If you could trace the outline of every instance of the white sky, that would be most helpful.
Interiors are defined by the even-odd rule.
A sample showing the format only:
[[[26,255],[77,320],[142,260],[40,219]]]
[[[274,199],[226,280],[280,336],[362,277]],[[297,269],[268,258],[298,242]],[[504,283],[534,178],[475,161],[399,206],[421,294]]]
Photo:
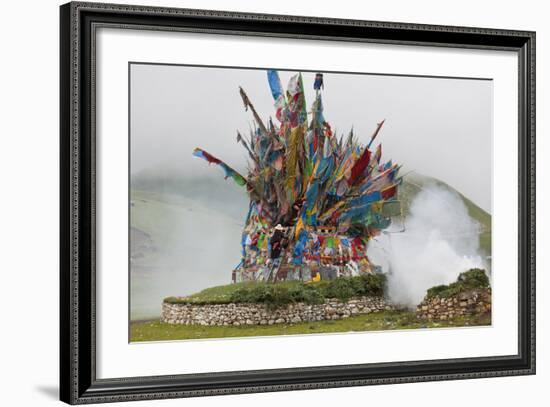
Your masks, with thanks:
[[[377,139],[382,145],[383,159],[403,164],[405,172],[411,170],[440,179],[461,192],[491,214],[493,89],[491,80],[403,77],[357,74],[324,73],[323,101],[325,118],[337,132],[347,134],[352,126],[360,141],[367,143],[378,122],[387,120]],[[245,149],[235,141],[237,130],[247,135],[252,122],[251,112],[245,112],[237,87],[242,86],[264,121],[271,115],[275,123],[273,102],[265,70],[132,64],[131,69],[131,174],[144,169],[177,166],[189,172],[191,176],[214,171],[206,163],[190,155],[195,147],[201,147],[242,172],[246,166]],[[314,99],[313,80],[315,73],[303,73],[308,109]],[[294,72],[280,71],[283,89]]]

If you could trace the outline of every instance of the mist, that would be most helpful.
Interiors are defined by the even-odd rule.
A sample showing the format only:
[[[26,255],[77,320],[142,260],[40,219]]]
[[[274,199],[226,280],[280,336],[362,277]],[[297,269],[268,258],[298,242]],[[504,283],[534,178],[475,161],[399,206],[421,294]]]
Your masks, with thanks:
[[[159,318],[163,298],[171,296],[183,296],[192,294],[212,286],[229,284],[231,280],[231,271],[241,260],[240,240],[248,205],[248,199],[244,191],[224,179],[217,171],[212,171],[211,177],[186,178],[176,171],[170,175],[162,171],[149,173],[147,177],[133,180],[131,220],[131,297],[131,320]],[[214,193],[225,198],[214,197]]]
[[[369,255],[375,264],[382,266],[388,277],[388,295],[392,302],[412,308],[422,301],[428,289],[436,285],[448,284],[456,280],[459,274],[471,268],[487,268],[485,260],[480,252],[479,243],[480,225],[470,217],[463,201],[457,193],[441,186],[431,185],[424,188],[416,195],[411,204],[409,213],[404,221],[403,229],[399,231],[388,230],[369,244]]]
[[[487,212],[491,212],[491,175],[493,85],[491,80],[474,80],[443,78],[402,77],[378,75],[325,73],[323,95],[324,116],[337,135],[347,134],[352,127],[359,141],[366,143],[379,121],[386,120],[378,140],[383,144],[383,156],[420,173],[433,176],[458,190]],[[245,111],[239,92],[239,85],[243,87],[261,117],[266,121],[275,113],[265,70],[131,64],[131,133],[130,154],[132,175],[144,170],[157,169],[160,165],[178,166],[194,177],[207,175],[214,170],[203,163],[196,165],[191,154],[195,147],[200,147],[222,160],[239,172],[246,172],[247,153],[235,139],[237,130],[246,136],[252,124],[252,114]],[[307,104],[309,108],[316,96],[312,87],[315,72],[303,72]],[[294,72],[281,70],[280,75],[284,87]]]

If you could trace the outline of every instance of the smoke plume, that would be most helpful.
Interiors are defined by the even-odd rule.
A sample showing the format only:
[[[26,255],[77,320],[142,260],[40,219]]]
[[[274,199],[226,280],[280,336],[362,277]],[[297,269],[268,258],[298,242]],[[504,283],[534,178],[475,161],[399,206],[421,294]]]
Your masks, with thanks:
[[[439,284],[448,284],[454,281],[460,273],[474,267],[486,268],[482,257],[479,252],[479,235],[480,225],[470,217],[463,201],[457,193],[440,186],[432,185],[423,188],[414,198],[411,204],[408,215],[404,221],[404,231],[397,232],[387,231],[369,245],[369,255],[375,263],[382,266],[388,277],[388,293],[393,302],[414,308],[424,297],[427,289]]]

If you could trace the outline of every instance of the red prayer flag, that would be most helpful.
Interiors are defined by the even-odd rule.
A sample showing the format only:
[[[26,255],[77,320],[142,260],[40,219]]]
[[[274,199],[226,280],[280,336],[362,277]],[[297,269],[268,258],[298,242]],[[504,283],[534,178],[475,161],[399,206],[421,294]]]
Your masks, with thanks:
[[[396,194],[397,190],[397,185],[395,184],[390,187],[383,190],[381,192],[382,199],[387,200],[391,198]]]
[[[367,167],[369,163],[371,154],[367,146],[363,153],[358,160],[357,160],[352,168],[350,177],[348,180],[348,185],[350,186],[354,184],[355,182],[364,171]]]

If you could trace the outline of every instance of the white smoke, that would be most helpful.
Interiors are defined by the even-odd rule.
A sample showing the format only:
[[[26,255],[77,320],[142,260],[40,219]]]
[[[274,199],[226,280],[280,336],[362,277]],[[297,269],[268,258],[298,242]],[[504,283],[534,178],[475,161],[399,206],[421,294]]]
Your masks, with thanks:
[[[479,253],[479,235],[480,225],[468,215],[468,211],[461,197],[456,193],[440,186],[432,185],[424,188],[416,195],[411,204],[409,213],[404,222],[404,231],[398,232],[386,231],[369,244],[369,255],[375,264],[382,266],[388,277],[388,295],[392,301],[412,308],[422,301],[428,288],[442,284],[448,284],[456,280],[460,273],[474,267],[485,268],[483,258]]]

